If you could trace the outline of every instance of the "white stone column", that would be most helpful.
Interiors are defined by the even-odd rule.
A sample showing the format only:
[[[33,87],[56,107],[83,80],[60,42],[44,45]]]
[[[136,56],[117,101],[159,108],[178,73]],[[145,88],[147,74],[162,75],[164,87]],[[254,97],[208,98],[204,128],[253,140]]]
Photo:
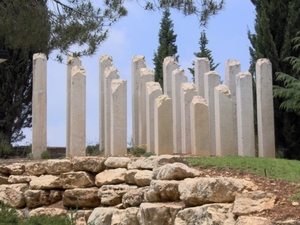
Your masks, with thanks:
[[[66,91],[67,101],[66,120],[66,156],[69,157],[70,155],[70,94],[71,86],[72,68],[75,66],[81,66],[81,59],[78,57],[74,57],[69,55],[67,59],[67,72]]]
[[[180,100],[182,104],[181,109],[181,122],[182,142],[182,153],[185,154],[190,154],[191,152],[191,126],[190,121],[191,123],[190,115],[191,115],[190,111],[190,107],[193,97],[198,95],[195,84],[193,83],[183,83],[181,89],[181,96]]]
[[[82,66],[74,66],[72,69],[71,83],[70,98],[70,151],[70,157],[79,156],[86,156],[86,72]]]
[[[105,98],[104,105],[104,125],[105,129],[104,136],[104,142],[105,146],[104,150],[105,155],[109,155],[111,152],[111,83],[113,79],[119,79],[119,74],[118,70],[114,67],[109,67],[105,69],[105,74],[104,93],[104,100]]]
[[[152,70],[148,68],[141,68],[139,71],[140,76],[139,89],[139,116],[139,141],[141,145],[143,145],[147,144],[147,137],[146,118],[146,96],[147,92],[146,87],[146,83],[154,81],[154,74]]]
[[[146,85],[147,92],[146,95],[147,95],[146,100],[146,119],[147,139],[147,152],[155,152],[155,136],[154,131],[155,133],[154,118],[154,106],[156,98],[158,98],[161,94],[162,96],[162,89],[159,83],[157,82],[147,82]]]
[[[140,79],[139,72],[140,68],[146,68],[146,63],[145,58],[144,56],[136,55],[137,56],[133,56],[132,60],[131,71],[132,92],[132,137],[133,145],[137,145],[142,144],[139,140],[139,115],[138,117],[139,111],[139,95],[138,97],[139,89],[139,77]]]
[[[236,103],[236,75],[241,72],[241,65],[239,61],[235,60],[228,60],[226,61],[225,72],[225,85],[229,88],[233,105],[233,113],[235,124],[233,128],[235,137],[234,139],[235,145],[235,150],[236,156],[238,153],[238,149],[237,130],[237,117],[236,110],[237,112]]]
[[[121,156],[127,154],[127,81],[120,79],[114,79],[111,83],[111,110],[110,108],[111,116],[111,148],[110,155],[115,156]]]
[[[164,94],[169,96],[172,97],[172,74],[174,70],[179,68],[179,66],[177,62],[175,57],[174,57],[169,56],[165,58],[163,64],[163,92]]]
[[[105,102],[104,95],[105,90],[104,86],[105,82],[105,72],[106,68],[114,66],[113,65],[113,60],[111,56],[106,55],[102,55],[99,59],[99,105],[99,150],[103,150],[105,147],[104,141],[105,139],[105,128],[104,105],[105,105],[104,102]]]
[[[204,95],[204,90],[205,86],[204,85],[204,74],[210,71],[210,62],[208,58],[196,58],[195,63],[194,75],[195,83],[197,90],[200,96],[204,98],[205,94]]]
[[[220,75],[217,73],[213,71],[211,71],[209,72],[204,74],[204,82],[205,86],[204,91],[205,89],[205,99],[209,107],[209,115],[211,139],[211,155],[215,156],[216,154],[216,146],[215,127],[215,117],[214,88],[220,84]]]
[[[170,98],[166,95],[160,95],[155,101],[154,111],[155,141],[155,155],[169,154],[173,154],[173,132],[172,106],[172,102]]]
[[[32,152],[34,159],[40,159],[42,152],[47,151],[47,59],[45,55],[41,53],[33,54],[33,79],[32,102]]]
[[[257,90],[256,88],[257,94],[257,115],[258,137],[258,149],[260,157],[264,157],[275,158],[275,145],[274,122],[274,111],[273,100],[272,77],[272,65],[269,59],[259,59],[256,64],[256,84]]]
[[[237,118],[237,124],[238,156],[250,156],[255,157],[255,150],[254,127],[253,103],[253,97],[252,76],[248,71],[244,73],[238,73],[236,76],[236,96]]]
[[[222,156],[235,155],[235,151],[234,149],[235,145],[234,140],[234,132],[233,128],[234,124],[233,109],[233,105],[230,94],[230,91],[226,85],[220,85],[214,88],[215,96],[214,94],[215,100],[215,112],[216,146],[216,156]]]
[[[211,154],[211,144],[209,120],[209,108],[205,100],[205,99],[200,96],[194,96],[192,101],[191,104],[191,135],[192,155],[201,156],[210,156]]]
[[[174,69],[172,75],[172,96],[173,118],[173,130],[174,150],[174,154],[178,154],[182,153],[182,138],[181,117],[181,108],[182,102],[180,101],[181,95],[181,87],[182,83],[184,83],[188,82],[188,78],[185,73],[183,69]]]

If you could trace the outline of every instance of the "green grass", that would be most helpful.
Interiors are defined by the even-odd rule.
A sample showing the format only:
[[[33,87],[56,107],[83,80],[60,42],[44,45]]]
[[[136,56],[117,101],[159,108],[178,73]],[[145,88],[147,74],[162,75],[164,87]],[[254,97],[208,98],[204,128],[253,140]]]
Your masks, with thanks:
[[[229,156],[225,157],[190,157],[186,159],[192,166],[198,165],[203,168],[211,168],[220,169],[225,168],[238,170],[245,173],[245,172],[262,176],[265,176],[269,178],[296,182],[300,182],[300,161],[283,159],[267,158],[242,157],[237,156]]]

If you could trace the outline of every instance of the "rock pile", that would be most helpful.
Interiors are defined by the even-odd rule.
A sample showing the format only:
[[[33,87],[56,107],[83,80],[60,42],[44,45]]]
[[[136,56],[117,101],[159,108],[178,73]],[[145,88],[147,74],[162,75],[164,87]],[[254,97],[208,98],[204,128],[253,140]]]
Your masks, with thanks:
[[[101,157],[77,157],[72,159],[50,160],[40,162],[18,163],[7,165],[0,165],[0,202],[8,204],[20,210],[23,215],[31,216],[43,214],[52,215],[65,215],[70,214],[70,209],[73,209],[73,215],[77,220],[78,225],[90,223],[97,225],[165,225],[174,224],[178,225],[215,224],[241,225],[250,224],[262,225],[273,224],[296,224],[292,221],[271,221],[265,218],[251,216],[250,214],[273,208],[277,196],[257,190],[257,186],[253,182],[239,179],[216,177],[206,177],[198,170],[188,167],[182,157],[163,155],[158,157],[138,158],[114,157],[105,158]]]

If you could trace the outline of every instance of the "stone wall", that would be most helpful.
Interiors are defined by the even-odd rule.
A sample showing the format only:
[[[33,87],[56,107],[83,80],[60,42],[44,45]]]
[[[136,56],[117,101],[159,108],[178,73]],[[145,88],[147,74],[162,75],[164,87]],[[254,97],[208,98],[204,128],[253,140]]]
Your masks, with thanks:
[[[252,181],[231,178],[213,177],[207,177],[200,171],[189,167],[182,157],[167,155],[139,158],[113,157],[104,158],[100,157],[76,157],[72,159],[51,160],[35,162],[4,164],[0,165],[0,202],[8,204],[18,209],[20,216],[24,217],[43,214],[52,215],[68,215],[73,209],[73,218],[77,218],[77,225],[92,222],[96,225],[120,224],[124,225],[173,224],[179,225],[190,224],[228,224],[232,225],[255,224],[284,224],[280,222],[270,221],[265,218],[251,216],[252,213],[270,209],[274,206],[276,195],[257,190],[257,186]]]

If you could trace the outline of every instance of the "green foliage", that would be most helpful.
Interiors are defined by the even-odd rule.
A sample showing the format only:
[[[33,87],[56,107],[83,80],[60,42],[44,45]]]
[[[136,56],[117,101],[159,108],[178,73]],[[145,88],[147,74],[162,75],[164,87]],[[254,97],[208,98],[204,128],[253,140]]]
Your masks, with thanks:
[[[41,154],[41,158],[44,159],[50,159],[51,157],[51,155],[49,151],[43,151]]]
[[[98,142],[97,144],[91,145],[93,144],[89,144],[86,148],[86,151],[87,155],[92,156],[100,156],[104,154],[104,149],[101,149],[100,151],[100,147]]]
[[[128,154],[133,155],[137,157],[141,157],[142,156],[146,153],[146,149],[145,146],[141,145],[142,146],[135,146],[137,145],[133,146],[130,148],[128,148]]]
[[[3,134],[0,133],[0,158],[6,158],[10,155],[12,154],[12,147]]]
[[[200,48],[200,52],[194,52],[194,55],[199,58],[204,57],[208,58],[210,62],[210,70],[213,71],[218,67],[220,63],[215,64],[213,58],[211,54],[211,50],[207,49],[207,45],[209,42],[206,36],[206,33],[204,29],[201,33],[200,38],[198,44],[199,42]],[[193,60],[192,65],[193,66],[192,68],[188,68],[190,72],[193,76],[193,82],[194,80],[194,69],[195,63]]]
[[[170,18],[170,11],[167,9],[165,9],[160,25],[161,25],[159,32],[159,45],[157,50],[158,51],[154,53],[153,64],[154,62],[154,68],[155,82],[159,82],[162,88],[163,88],[163,63],[164,59],[168,56],[172,56],[176,58],[177,62],[179,56],[175,54],[177,54],[177,47],[175,44],[177,35],[175,34],[173,29],[174,27],[172,20]]]
[[[7,205],[0,203],[0,225],[14,225],[18,224],[18,216],[16,210],[13,208],[11,208]]]

